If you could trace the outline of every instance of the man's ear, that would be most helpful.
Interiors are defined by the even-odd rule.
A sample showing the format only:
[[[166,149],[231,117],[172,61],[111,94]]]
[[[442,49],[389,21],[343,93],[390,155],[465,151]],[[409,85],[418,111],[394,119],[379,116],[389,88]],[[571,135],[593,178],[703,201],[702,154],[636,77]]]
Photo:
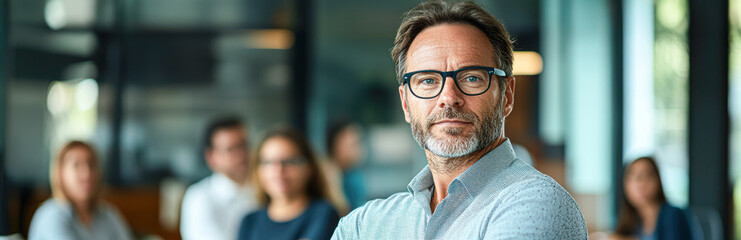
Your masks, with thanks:
[[[507,77],[505,87],[504,99],[503,113],[504,117],[506,117],[510,115],[510,114],[513,110],[514,105],[515,83],[515,77],[513,76],[509,76],[511,77]]]
[[[399,88],[399,92],[400,100],[405,117],[406,122],[411,123],[410,118],[406,97],[405,85],[400,85]]]

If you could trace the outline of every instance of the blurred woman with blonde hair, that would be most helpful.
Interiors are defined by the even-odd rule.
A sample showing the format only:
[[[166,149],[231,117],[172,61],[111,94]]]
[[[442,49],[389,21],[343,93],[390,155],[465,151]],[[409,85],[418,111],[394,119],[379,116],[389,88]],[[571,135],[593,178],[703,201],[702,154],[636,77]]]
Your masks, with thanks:
[[[29,230],[29,239],[109,239],[113,240],[122,239],[132,239],[128,227],[116,209],[100,200],[101,184],[101,172],[99,162],[94,150],[89,144],[78,141],[72,141],[63,146],[50,165],[50,181],[52,192],[52,198],[44,202],[35,212]]]

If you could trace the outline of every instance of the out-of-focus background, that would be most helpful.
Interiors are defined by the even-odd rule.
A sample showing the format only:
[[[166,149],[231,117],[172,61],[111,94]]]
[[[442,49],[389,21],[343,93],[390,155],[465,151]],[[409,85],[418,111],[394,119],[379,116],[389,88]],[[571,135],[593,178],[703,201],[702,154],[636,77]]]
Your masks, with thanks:
[[[326,156],[325,135],[329,124],[339,119],[360,123],[367,152],[359,166],[369,200],[405,190],[408,182],[426,163],[423,152],[414,141],[401,109],[390,51],[401,14],[421,1],[415,0],[338,0],[0,0],[0,216],[0,235],[27,232],[33,212],[49,195],[49,161],[65,141],[79,139],[92,142],[103,162],[106,190],[103,198],[117,207],[137,235],[178,239],[179,205],[186,187],[210,173],[203,159],[203,137],[207,123],[216,117],[235,114],[245,118],[253,144],[264,130],[277,124],[291,124],[306,132],[317,152]],[[741,157],[741,0],[482,0],[478,2],[502,21],[515,40],[516,99],[514,112],[506,120],[506,135],[530,154],[533,166],[557,180],[572,194],[581,207],[591,233],[613,231],[622,194],[623,164],[643,155],[656,156],[669,203],[697,210],[722,239],[739,238],[741,203]]]

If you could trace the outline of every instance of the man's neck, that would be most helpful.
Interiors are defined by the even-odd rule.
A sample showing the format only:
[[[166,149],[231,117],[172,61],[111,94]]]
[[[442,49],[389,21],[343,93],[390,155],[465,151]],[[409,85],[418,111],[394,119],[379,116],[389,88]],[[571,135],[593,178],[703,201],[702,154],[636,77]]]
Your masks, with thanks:
[[[433,177],[434,189],[430,202],[431,213],[434,213],[436,207],[447,195],[448,187],[452,181],[486,154],[500,145],[507,139],[503,137],[499,137],[491,144],[479,150],[458,158],[443,158],[434,154],[427,150],[425,151],[427,156],[428,163]]]

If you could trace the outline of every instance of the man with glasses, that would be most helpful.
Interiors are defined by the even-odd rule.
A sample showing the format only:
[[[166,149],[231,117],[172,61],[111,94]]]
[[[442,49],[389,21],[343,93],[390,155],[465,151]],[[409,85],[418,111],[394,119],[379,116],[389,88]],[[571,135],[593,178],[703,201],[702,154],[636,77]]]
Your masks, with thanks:
[[[515,80],[512,74],[513,51],[509,35],[499,21],[475,3],[467,2],[453,3],[433,1],[421,3],[405,14],[397,34],[392,52],[400,85],[399,92],[402,108],[416,140],[425,152],[429,164],[409,184],[406,192],[395,194],[386,199],[370,201],[342,219],[332,239],[587,239],[587,230],[580,209],[570,194],[551,178],[537,171],[517,158],[510,142],[504,135],[504,118],[510,114],[513,108]]]
[[[240,222],[245,215],[253,210],[257,210],[258,206],[253,190],[249,183],[249,168],[246,131],[241,122],[238,118],[223,118],[212,122],[207,129],[205,137],[205,158],[209,167],[214,173],[189,187],[184,197],[181,210],[181,221],[180,230],[183,239],[236,239]]]

